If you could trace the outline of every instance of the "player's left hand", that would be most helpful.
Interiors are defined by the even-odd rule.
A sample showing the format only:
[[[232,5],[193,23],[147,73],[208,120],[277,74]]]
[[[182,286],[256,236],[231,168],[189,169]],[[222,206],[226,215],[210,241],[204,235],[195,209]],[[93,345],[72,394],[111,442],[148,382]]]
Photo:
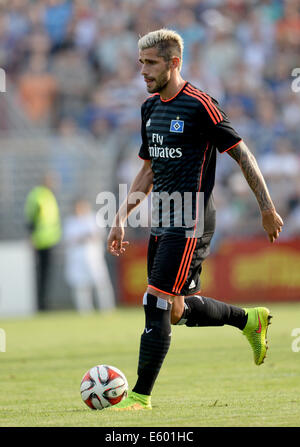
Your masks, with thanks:
[[[262,211],[262,224],[264,229],[267,233],[269,238],[269,241],[272,243],[278,238],[284,224],[282,219],[280,215],[277,213],[275,209],[271,210]]]

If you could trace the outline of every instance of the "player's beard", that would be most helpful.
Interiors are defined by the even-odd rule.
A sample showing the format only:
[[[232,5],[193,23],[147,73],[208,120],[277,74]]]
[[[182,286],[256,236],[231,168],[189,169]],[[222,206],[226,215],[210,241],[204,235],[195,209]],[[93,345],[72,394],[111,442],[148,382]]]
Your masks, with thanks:
[[[148,87],[147,85],[147,89],[148,93],[158,93],[162,91],[166,86],[168,84],[169,80],[168,72],[164,72],[155,79],[153,79],[154,83],[154,84],[151,88],[150,86]]]

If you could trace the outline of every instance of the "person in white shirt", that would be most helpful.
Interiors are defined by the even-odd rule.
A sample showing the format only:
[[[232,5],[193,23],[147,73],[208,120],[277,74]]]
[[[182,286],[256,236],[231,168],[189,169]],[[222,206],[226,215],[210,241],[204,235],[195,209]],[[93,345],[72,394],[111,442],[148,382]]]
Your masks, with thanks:
[[[96,223],[96,215],[92,210],[89,202],[83,199],[77,199],[74,204],[74,213],[65,219],[64,228],[65,256],[65,278],[72,291],[72,295],[76,309],[81,313],[93,311],[95,309],[93,297],[95,294],[96,302],[96,307],[101,311],[114,309],[115,305],[115,299],[114,292],[104,255],[104,240],[106,237],[105,229]]]

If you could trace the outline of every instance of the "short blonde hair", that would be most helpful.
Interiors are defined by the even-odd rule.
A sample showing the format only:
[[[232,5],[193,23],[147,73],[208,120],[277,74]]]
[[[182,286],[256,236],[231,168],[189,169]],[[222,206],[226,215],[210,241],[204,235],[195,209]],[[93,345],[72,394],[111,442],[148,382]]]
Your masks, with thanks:
[[[143,50],[154,47],[158,49],[158,55],[168,61],[174,56],[180,57],[180,63],[179,70],[181,69],[183,52],[184,44],[182,37],[175,31],[164,28],[154,31],[150,32],[140,38],[138,42],[138,46],[139,50]]]

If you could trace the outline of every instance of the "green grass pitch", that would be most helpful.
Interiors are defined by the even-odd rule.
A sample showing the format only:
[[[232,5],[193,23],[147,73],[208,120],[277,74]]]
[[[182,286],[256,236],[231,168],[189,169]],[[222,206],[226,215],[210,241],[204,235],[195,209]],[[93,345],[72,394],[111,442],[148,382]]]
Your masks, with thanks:
[[[202,328],[172,327],[172,340],[171,347],[155,386],[152,397],[153,411],[109,413],[102,411],[92,411],[82,402],[79,391],[80,382],[83,375],[90,367],[103,363],[114,365],[123,371],[127,377],[130,387],[135,384],[140,334],[144,327],[143,308],[120,309],[108,314],[94,313],[83,317],[74,312],[52,312],[26,319],[0,320],[0,327],[6,331],[6,352],[0,352],[0,426],[21,427],[51,426],[78,427],[274,427],[300,426],[300,352],[292,351],[292,345],[300,347],[300,343],[291,334],[293,329],[300,327],[300,303],[294,304],[269,304],[273,317],[268,336],[270,348],[265,363],[259,367],[254,364],[250,347],[246,339],[239,330],[232,327]]]

